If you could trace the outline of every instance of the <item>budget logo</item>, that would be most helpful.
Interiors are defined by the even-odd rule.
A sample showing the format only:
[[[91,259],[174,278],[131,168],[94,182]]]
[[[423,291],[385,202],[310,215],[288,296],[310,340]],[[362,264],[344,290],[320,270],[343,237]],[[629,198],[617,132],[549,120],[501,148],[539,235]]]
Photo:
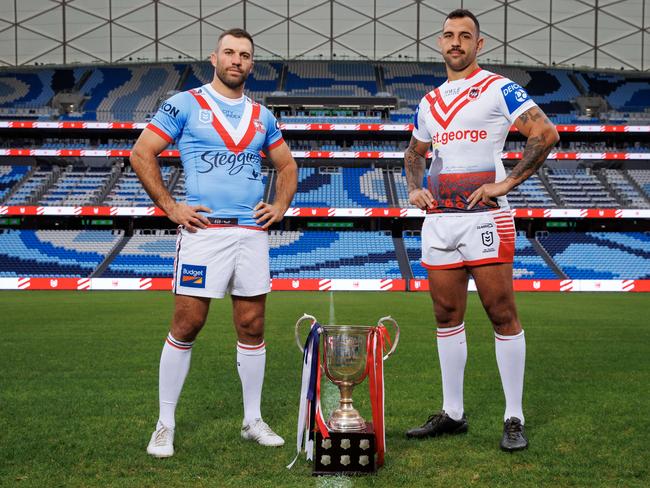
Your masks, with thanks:
[[[205,283],[207,271],[206,266],[183,264],[181,270],[180,286],[198,288],[205,288]]]

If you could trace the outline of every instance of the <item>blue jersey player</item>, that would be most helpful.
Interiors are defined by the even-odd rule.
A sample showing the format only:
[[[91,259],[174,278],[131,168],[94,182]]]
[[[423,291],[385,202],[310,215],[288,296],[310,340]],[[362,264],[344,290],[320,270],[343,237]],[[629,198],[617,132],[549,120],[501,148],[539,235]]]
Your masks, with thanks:
[[[281,446],[285,442],[262,420],[260,407],[266,357],[264,334],[265,297],[270,290],[268,227],[281,220],[290,204],[297,186],[297,166],[271,112],[266,108],[244,96],[244,83],[252,69],[254,45],[250,34],[241,29],[231,29],[220,36],[210,60],[216,71],[211,83],[173,96],[162,104],[157,114],[143,131],[132,150],[131,164],[151,198],[179,228],[174,274],[175,310],[170,331],[164,344],[160,362],[159,381],[160,414],[147,450],[154,457],[168,457],[174,454],[175,410],[189,367],[193,343],[206,320],[211,298],[221,298],[230,292],[237,335],[237,365],[243,389],[244,415],[240,436],[267,446]],[[178,145],[185,174],[187,203],[175,201],[163,183],[156,156],[175,140]],[[275,202],[263,202],[261,152],[266,154],[277,170]]]

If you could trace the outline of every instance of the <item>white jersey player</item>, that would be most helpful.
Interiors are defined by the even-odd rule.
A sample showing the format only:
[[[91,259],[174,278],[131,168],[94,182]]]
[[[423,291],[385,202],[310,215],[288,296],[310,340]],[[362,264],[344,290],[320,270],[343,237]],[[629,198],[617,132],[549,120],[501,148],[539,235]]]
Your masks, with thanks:
[[[496,355],[506,401],[503,436],[500,445],[506,452],[527,448],[522,407],[525,354],[525,339],[516,311],[512,281],[512,267],[515,243],[515,227],[505,196],[510,190],[535,173],[559,138],[553,125],[517,83],[479,67],[475,58],[483,46],[478,20],[469,10],[459,9],[448,14],[438,40],[447,70],[448,80],[423,98],[417,110],[411,142],[405,153],[405,160],[410,202],[427,212],[422,231],[422,265],[428,269],[429,284],[437,326],[437,345],[441,369],[443,393],[442,411],[431,415],[423,425],[407,431],[407,436],[416,438],[468,432],[463,401],[463,380],[467,351],[464,320],[469,276],[473,276],[481,301],[494,328]],[[521,161],[506,175],[500,156],[509,129],[512,124],[528,139]],[[433,144],[434,156],[426,187],[422,188],[426,154]]]

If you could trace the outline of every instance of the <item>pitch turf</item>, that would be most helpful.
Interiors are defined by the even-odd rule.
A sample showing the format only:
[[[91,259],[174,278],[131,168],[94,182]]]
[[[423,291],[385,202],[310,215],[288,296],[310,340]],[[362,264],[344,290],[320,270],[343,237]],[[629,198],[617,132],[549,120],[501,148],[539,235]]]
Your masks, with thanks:
[[[157,367],[171,312],[172,298],[165,292],[1,292],[0,325],[0,486],[36,487],[75,486],[239,486],[256,487],[297,486],[492,486],[649,486],[650,339],[649,298],[644,294],[519,294],[517,298],[528,346],[525,405],[530,450],[509,455],[498,450],[502,426],[503,396],[496,365],[492,335],[475,293],[470,296],[467,318],[469,358],[466,371],[466,410],[471,427],[467,436],[407,442],[403,433],[440,407],[440,382],[429,298],[425,293],[334,293],[336,323],[373,323],[382,315],[392,314],[402,326],[402,338],[396,353],[386,364],[387,464],[376,477],[345,479],[313,479],[303,456],[291,472],[284,467],[294,455],[300,360],[293,338],[293,323],[305,310],[328,322],[329,293],[274,293],[269,298],[267,316],[267,374],[263,399],[264,418],[288,441],[284,448],[270,449],[243,442],[238,435],[242,415],[240,386],[235,366],[235,338],[228,301],[214,301],[207,326],[194,347],[191,369],[177,413],[176,456],[160,461],[147,456],[144,450],[157,417]],[[356,389],[354,398],[363,415],[370,418],[366,384]]]

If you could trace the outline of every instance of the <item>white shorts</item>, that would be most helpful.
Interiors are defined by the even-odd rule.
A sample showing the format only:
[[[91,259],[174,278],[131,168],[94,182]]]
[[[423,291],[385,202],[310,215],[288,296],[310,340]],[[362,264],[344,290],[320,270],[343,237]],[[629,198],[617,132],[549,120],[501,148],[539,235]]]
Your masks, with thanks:
[[[443,213],[428,215],[425,219],[422,229],[422,266],[429,269],[448,269],[496,263],[513,263],[516,234],[513,218],[509,209],[471,213]]]
[[[256,296],[270,292],[269,254],[268,233],[265,231],[235,226],[199,229],[195,234],[179,227],[174,268],[173,290],[174,294],[214,298],[222,298],[228,293],[238,296]]]

